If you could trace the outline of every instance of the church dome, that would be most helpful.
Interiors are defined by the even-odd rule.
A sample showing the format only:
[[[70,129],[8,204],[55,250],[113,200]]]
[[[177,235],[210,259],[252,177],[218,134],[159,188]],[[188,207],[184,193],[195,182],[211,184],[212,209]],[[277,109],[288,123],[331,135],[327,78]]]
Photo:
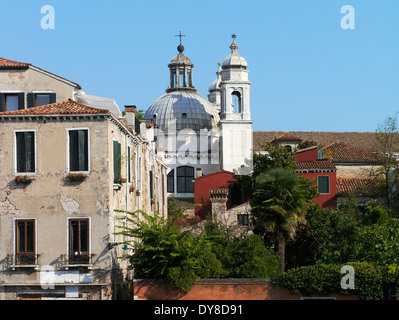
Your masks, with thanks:
[[[239,46],[238,45],[235,41],[235,35],[233,35],[233,43],[230,45],[231,51],[230,55],[226,57],[223,61],[222,65],[222,69],[239,68],[246,69],[248,65],[246,61],[243,57],[238,54],[237,50]]]
[[[221,82],[221,74],[222,70],[220,66],[219,67],[216,73],[217,75],[217,79],[214,80],[210,85],[208,91],[211,92],[216,91],[220,91],[220,86],[219,86]]]
[[[165,132],[174,121],[176,130],[187,128],[197,131],[204,129],[209,129],[216,128],[219,121],[219,116],[216,110],[210,102],[200,95],[193,91],[174,91],[163,95],[156,100],[148,109],[144,117],[145,120],[151,120],[155,122],[156,127]]]

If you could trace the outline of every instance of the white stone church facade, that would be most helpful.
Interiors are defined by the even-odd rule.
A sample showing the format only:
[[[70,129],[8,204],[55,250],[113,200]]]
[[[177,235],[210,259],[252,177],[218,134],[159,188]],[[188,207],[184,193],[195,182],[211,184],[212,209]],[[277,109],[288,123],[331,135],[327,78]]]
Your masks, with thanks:
[[[170,82],[165,94],[158,98],[148,109],[144,117],[147,122],[151,122],[155,127],[155,137],[158,154],[168,166],[167,192],[179,198],[192,198],[194,194],[194,179],[199,175],[208,174],[222,170],[244,174],[248,174],[252,169],[252,122],[250,108],[250,84],[246,60],[237,53],[238,45],[233,34],[233,41],[230,46],[231,52],[223,61],[216,73],[217,77],[209,87],[208,100],[197,93],[192,80],[193,64],[189,58],[183,54],[184,48],[181,44],[177,47],[178,53],[168,65],[170,72]]]

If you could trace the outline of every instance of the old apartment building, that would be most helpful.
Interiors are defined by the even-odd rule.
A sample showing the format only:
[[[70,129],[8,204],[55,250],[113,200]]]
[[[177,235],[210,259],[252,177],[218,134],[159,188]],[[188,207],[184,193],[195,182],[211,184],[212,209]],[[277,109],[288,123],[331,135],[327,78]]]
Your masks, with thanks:
[[[35,80],[27,72],[26,66],[12,62],[12,66],[0,67],[0,91],[2,111],[0,117],[0,299],[104,299],[114,299],[120,287],[130,274],[126,260],[119,259],[126,254],[126,247],[120,245],[125,239],[114,234],[123,222],[116,219],[126,214],[114,210],[142,211],[167,217],[166,184],[166,167],[158,158],[153,141],[153,129],[135,118],[134,108],[126,108],[126,117],[122,119],[104,106],[111,100],[103,99],[103,105],[96,108],[76,101],[75,89],[80,88],[71,82],[46,72]],[[41,94],[50,96],[45,102]],[[30,83],[23,89],[21,82]],[[35,104],[31,106],[33,93]]]

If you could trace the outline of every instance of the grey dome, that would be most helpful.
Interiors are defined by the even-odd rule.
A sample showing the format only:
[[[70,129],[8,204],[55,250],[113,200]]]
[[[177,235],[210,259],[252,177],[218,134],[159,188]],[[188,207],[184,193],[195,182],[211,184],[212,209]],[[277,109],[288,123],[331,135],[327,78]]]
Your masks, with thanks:
[[[197,131],[201,129],[209,129],[216,128],[219,121],[219,117],[218,113],[210,102],[200,95],[195,92],[185,91],[175,91],[163,95],[156,100],[148,109],[144,117],[145,120],[153,120],[156,126],[161,130],[166,131],[169,125],[175,120],[176,126],[176,130],[187,128]]]

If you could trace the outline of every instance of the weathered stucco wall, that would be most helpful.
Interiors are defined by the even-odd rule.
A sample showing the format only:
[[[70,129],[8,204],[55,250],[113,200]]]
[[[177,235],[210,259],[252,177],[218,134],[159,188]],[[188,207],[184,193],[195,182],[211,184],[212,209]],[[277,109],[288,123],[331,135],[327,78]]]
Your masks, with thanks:
[[[0,70],[0,80],[1,92],[12,91],[18,91],[27,93],[34,91],[47,91],[56,92],[56,102],[62,101],[73,98],[73,91],[76,86],[67,80],[63,80],[55,75],[31,68],[28,69]],[[25,107],[27,104],[27,96],[25,93]]]

